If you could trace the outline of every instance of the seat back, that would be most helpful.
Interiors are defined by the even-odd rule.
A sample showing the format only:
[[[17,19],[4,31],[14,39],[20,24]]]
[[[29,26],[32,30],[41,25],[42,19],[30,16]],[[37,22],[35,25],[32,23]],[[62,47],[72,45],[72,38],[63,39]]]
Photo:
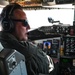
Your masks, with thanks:
[[[0,71],[1,73],[0,74],[3,75],[27,75],[27,72],[25,62],[25,58],[22,54],[17,51],[13,49],[2,49],[0,52]]]

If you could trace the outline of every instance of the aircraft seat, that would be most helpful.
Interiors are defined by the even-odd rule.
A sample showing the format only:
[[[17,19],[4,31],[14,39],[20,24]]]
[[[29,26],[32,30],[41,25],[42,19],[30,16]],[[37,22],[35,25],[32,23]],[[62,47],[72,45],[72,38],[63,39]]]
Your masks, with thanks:
[[[0,73],[1,71],[0,75],[27,75],[27,72],[25,62],[25,58],[22,54],[17,51],[13,49],[2,49],[3,50],[0,49],[1,50],[0,53]],[[1,48],[1,45],[0,47]]]

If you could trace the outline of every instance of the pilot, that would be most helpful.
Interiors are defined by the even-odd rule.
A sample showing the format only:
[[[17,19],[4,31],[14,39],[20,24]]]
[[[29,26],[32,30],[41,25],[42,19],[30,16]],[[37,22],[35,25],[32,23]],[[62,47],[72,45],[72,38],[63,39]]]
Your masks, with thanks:
[[[28,75],[52,75],[54,69],[54,65],[52,60],[51,57],[50,57],[40,49],[39,49],[35,46],[32,44],[28,42],[28,37],[27,33],[30,28],[30,25],[28,23],[26,13],[25,13],[20,5],[16,3],[12,3],[4,7],[1,13],[1,16],[0,17],[2,30],[0,32],[0,40],[1,44],[5,47],[4,48],[14,49],[18,51],[24,55],[26,60],[26,64],[27,70]]]

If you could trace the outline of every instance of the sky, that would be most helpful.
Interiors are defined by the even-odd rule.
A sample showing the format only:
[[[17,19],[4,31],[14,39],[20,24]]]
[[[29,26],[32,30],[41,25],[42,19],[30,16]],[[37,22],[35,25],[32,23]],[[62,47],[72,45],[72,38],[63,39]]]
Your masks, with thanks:
[[[72,26],[73,25],[74,17],[74,10],[72,9],[56,9],[52,10],[38,10],[24,11],[26,12],[29,23],[32,29],[37,28],[43,26],[50,26],[54,24],[48,22],[48,17],[50,17],[55,21],[59,21],[65,25],[66,24],[70,24]],[[60,23],[55,23],[58,24]]]

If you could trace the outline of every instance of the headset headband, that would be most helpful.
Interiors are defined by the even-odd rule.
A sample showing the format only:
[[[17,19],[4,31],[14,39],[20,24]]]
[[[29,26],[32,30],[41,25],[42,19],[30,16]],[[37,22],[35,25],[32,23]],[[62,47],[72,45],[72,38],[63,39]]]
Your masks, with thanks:
[[[12,3],[3,8],[1,15],[1,18],[6,18],[4,17],[9,18],[13,15],[13,11],[16,9],[22,9],[22,8],[19,4],[15,3]]]

